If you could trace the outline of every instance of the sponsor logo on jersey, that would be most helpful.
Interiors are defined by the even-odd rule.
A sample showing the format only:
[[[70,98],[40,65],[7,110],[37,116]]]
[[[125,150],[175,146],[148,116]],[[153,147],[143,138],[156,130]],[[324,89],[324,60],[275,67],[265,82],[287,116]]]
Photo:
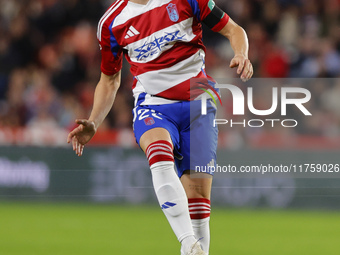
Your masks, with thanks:
[[[185,38],[186,34],[182,36],[179,35],[180,31],[181,30],[177,30],[177,31],[169,33],[166,32],[164,36],[159,37],[150,42],[146,42],[140,47],[134,50],[134,51],[138,53],[137,57],[136,57],[138,61],[141,61],[161,52],[164,47],[169,45],[171,43],[179,40],[183,40]]]
[[[176,22],[179,20],[179,15],[176,4],[174,4],[170,3],[166,8],[167,8],[168,14],[171,21]]]

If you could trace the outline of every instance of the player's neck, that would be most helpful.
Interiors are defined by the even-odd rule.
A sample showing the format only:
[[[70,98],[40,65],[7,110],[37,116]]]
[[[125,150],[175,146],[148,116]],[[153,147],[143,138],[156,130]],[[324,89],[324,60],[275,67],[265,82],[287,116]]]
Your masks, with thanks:
[[[143,5],[145,5],[151,0],[128,0],[131,2]]]

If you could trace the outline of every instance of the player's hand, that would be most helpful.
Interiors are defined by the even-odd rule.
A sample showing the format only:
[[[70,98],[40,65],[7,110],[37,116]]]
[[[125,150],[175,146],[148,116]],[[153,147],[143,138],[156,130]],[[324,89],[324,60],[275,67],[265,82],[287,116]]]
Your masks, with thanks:
[[[249,59],[247,58],[243,55],[235,55],[235,57],[231,60],[230,67],[230,68],[234,68],[237,67],[237,74],[241,76],[240,77],[244,83],[245,82],[247,81],[252,77],[253,73],[253,67]]]
[[[82,119],[80,120],[76,120],[76,123],[80,125],[79,126],[72,130],[69,134],[67,140],[68,144],[72,142],[73,148],[73,149],[78,156],[81,156],[83,152],[84,146],[89,142],[96,132],[96,130],[94,122],[88,120]]]

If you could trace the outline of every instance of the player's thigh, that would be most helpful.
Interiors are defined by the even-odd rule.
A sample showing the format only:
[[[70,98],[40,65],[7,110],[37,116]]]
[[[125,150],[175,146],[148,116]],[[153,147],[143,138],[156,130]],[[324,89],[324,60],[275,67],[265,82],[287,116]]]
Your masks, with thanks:
[[[172,112],[178,112],[172,108],[179,107],[175,104],[171,105],[165,105],[138,106],[134,108],[133,112],[134,116],[133,127],[136,141],[143,151],[145,152],[150,144],[162,140],[164,140],[170,143],[175,147],[178,147],[179,135],[177,128],[172,118],[172,117],[168,115]]]
[[[209,174],[205,173],[198,173],[194,171],[185,171],[183,175],[181,177],[181,181],[184,188],[186,192],[188,198],[205,198],[210,200],[212,183],[213,176]]]
[[[157,127],[159,128],[154,128],[147,131],[142,135],[140,139],[139,144],[142,150],[145,152],[149,145],[152,143],[162,140],[164,140],[172,144],[172,140],[169,132],[165,128]]]

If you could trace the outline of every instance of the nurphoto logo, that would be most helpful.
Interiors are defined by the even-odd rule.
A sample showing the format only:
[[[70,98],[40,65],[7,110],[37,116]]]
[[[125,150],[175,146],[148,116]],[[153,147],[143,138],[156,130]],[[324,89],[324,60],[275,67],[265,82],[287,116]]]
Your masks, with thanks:
[[[231,92],[233,104],[233,116],[241,116],[246,114],[245,106],[247,106],[249,112],[257,116],[268,116],[276,112],[279,107],[281,109],[280,114],[283,117],[287,116],[287,106],[292,105],[298,109],[304,116],[312,116],[311,112],[306,108],[305,104],[311,100],[311,93],[308,89],[296,87],[272,87],[272,104],[270,108],[262,110],[254,108],[254,92],[252,87],[247,87],[246,94],[237,86],[229,84],[216,84],[215,88],[223,90],[226,89]],[[231,119],[214,119],[213,126],[229,124],[232,127],[236,125],[241,125],[245,127],[263,127],[266,122],[272,125],[270,126],[274,128],[276,123],[280,123],[284,127],[296,127],[299,122],[295,119],[285,119],[269,118],[263,119],[252,119],[235,122]],[[201,115],[207,115],[207,100],[212,97],[211,93],[204,93],[201,97]]]

